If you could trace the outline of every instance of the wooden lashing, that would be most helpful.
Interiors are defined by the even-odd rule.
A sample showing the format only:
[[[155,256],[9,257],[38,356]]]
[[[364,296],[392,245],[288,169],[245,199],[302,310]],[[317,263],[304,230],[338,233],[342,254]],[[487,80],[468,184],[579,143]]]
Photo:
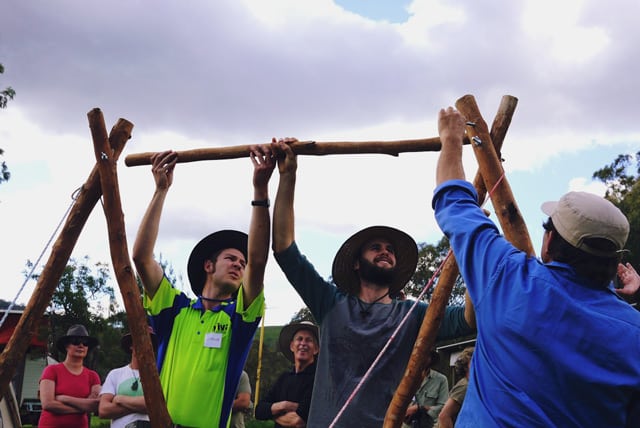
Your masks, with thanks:
[[[166,404],[159,378],[152,343],[148,331],[146,315],[142,306],[139,290],[129,256],[117,177],[117,169],[116,160],[109,146],[104,120],[101,110],[96,108],[88,113],[89,122],[94,145],[96,160],[99,170],[109,237],[109,245],[113,266],[125,306],[128,322],[139,367],[141,381],[144,386],[144,394],[147,411],[150,419],[151,426],[169,428],[173,426]]]
[[[102,191],[97,164],[92,170],[68,216],[58,238],[54,244],[49,258],[38,279],[33,293],[17,324],[13,333],[0,357],[0,396],[5,396],[8,392],[9,384],[15,373],[16,369],[22,360],[43,316],[57,286],[80,234],[93,208],[100,198]],[[111,130],[109,137],[109,142],[113,151],[113,157],[117,158],[122,151],[126,142],[130,138],[133,124],[124,119],[120,119]]]
[[[359,154],[384,154],[396,156],[403,152],[440,151],[441,143],[439,137],[431,137],[433,138],[390,141],[335,142],[300,141],[290,145],[295,154],[310,155]],[[249,157],[251,145],[239,145],[226,147],[195,149],[177,152],[177,162],[182,163],[206,160],[217,160]],[[153,152],[129,154],[125,159],[125,165],[130,166],[150,165]],[[465,137],[463,144],[469,144],[469,140]]]
[[[468,95],[458,100],[456,106],[471,125],[467,125],[467,136],[471,141],[479,166],[479,171],[476,175],[473,183],[478,193],[480,201],[484,201],[487,188],[492,189],[496,182],[502,180],[491,196],[493,204],[506,237],[519,248],[532,255],[534,254],[526,227],[514,200],[500,164],[499,154],[517,102],[516,97],[504,96],[494,120],[490,134],[473,98]],[[422,382],[422,371],[431,364],[430,351],[435,345],[436,336],[442,321],[447,303],[459,271],[455,258],[451,253],[442,269],[438,284],[434,291],[403,378],[396,391],[385,416],[383,428],[400,427],[409,404]],[[479,138],[482,144],[474,143],[473,137]]]

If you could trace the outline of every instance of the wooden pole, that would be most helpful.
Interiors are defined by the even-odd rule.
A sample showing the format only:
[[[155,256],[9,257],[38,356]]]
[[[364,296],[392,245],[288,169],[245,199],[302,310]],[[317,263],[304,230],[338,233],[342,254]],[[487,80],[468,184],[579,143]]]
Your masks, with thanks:
[[[0,403],[0,406],[5,406],[8,412],[8,415],[5,415],[5,419],[2,421],[5,427],[22,427],[20,413],[16,399],[15,394],[12,388],[7,388],[7,392],[3,395],[3,403]]]
[[[388,408],[383,426],[385,428],[397,428],[401,426],[410,401],[419,388],[423,380],[422,373],[425,368],[430,366],[430,352],[435,346],[436,337],[442,321],[451,292],[459,273],[458,265],[450,250],[442,270],[419,332],[403,378],[400,383]],[[503,142],[517,103],[517,98],[504,95],[493,123],[491,134],[495,152],[500,152]],[[486,189],[482,174],[478,172],[474,180],[474,185],[482,202],[485,198]]]
[[[503,231],[505,238],[511,242],[514,246],[532,256],[535,254],[525,222],[517,205],[509,184],[504,175],[504,171],[486,124],[480,113],[473,95],[467,95],[456,101],[456,107],[468,122],[475,125],[467,125],[466,129],[469,139],[473,141],[472,147],[478,163],[480,173],[486,189],[492,189],[497,185],[491,196],[491,201]]]
[[[263,354],[264,332],[265,326],[264,326],[266,314],[266,311],[264,316],[262,317],[259,341],[258,356],[258,360],[256,372],[256,381],[254,401],[256,404],[259,402],[260,390],[261,379],[262,359]],[[254,407],[254,418],[255,416],[255,405]]]
[[[139,366],[140,376],[144,389],[145,402],[151,425],[155,427],[172,427],[172,422],[168,412],[158,374],[153,347],[149,333],[145,312],[142,306],[140,293],[129,257],[118,183],[116,159],[109,147],[106,129],[102,112],[96,107],[88,113],[88,117],[95,150],[96,161],[99,168],[101,185],[109,235],[109,245],[114,269],[123,299],[134,346]]]
[[[440,151],[441,143],[439,137],[434,138],[388,141],[342,142],[328,142],[300,141],[292,144],[291,146],[295,154],[310,155],[355,154],[384,154],[396,156],[403,152]],[[238,146],[196,149],[177,152],[178,158],[178,163],[182,163],[206,160],[217,160],[249,157],[251,145],[240,145]],[[150,165],[154,151],[127,155],[124,162],[126,166]],[[464,144],[469,144],[469,140],[465,138]]]
[[[49,258],[37,282],[33,293],[8,343],[0,356],[0,396],[5,396],[7,389],[16,369],[24,357],[32,337],[37,333],[37,329],[61,277],[82,229],[95,205],[100,198],[101,194],[100,179],[97,164],[85,182],[53,247]],[[123,149],[126,142],[130,137],[133,124],[120,118],[110,133],[109,142],[113,150],[113,157],[117,158]]]

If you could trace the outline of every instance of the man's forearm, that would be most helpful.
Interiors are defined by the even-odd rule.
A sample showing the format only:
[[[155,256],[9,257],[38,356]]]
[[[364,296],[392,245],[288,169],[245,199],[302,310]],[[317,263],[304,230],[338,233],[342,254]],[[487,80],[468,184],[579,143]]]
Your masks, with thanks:
[[[476,322],[475,309],[472,302],[469,294],[467,290],[465,290],[465,309],[464,316],[466,321],[469,326],[473,328],[477,328]]]
[[[294,231],[294,197],[296,178],[296,172],[290,172],[285,174],[281,174],[274,207],[273,232],[273,250],[277,253],[282,251],[289,247],[295,238]]]

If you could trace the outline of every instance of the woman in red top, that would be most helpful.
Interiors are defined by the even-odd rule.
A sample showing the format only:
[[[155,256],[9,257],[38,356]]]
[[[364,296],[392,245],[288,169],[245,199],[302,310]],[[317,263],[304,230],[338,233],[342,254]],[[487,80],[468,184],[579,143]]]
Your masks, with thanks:
[[[83,362],[89,350],[98,344],[97,339],[89,336],[85,326],[77,324],[70,327],[66,335],[58,339],[56,343],[58,349],[62,352],[66,352],[65,360],[61,363],[50,365],[45,368],[40,380],[39,393],[43,409],[38,424],[38,428],[89,428],[89,414],[98,410],[99,394],[101,387],[101,383],[98,373],[83,366]]]

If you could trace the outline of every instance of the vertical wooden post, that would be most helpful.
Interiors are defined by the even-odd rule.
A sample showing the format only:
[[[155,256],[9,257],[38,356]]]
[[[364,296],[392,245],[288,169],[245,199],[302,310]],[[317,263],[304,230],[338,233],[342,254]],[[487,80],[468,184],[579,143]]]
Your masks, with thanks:
[[[124,302],[134,347],[135,347],[148,415],[152,426],[171,428],[172,424],[166,405],[155,362],[155,356],[148,330],[146,316],[142,306],[140,294],[128,253],[124,221],[117,178],[117,169],[116,160],[108,144],[108,140],[102,112],[96,108],[88,113],[89,122],[94,145],[96,160],[100,174],[100,179],[104,201],[104,207],[109,235],[109,245],[114,269]]]
[[[13,377],[19,364],[24,357],[32,337],[37,333],[37,329],[61,277],[80,234],[93,208],[101,196],[100,178],[97,164],[92,170],[67,218],[65,223],[54,245],[50,256],[38,280],[33,293],[8,343],[0,356],[0,396],[7,394],[9,383]],[[126,141],[130,138],[133,124],[120,118],[110,133],[109,142],[113,150],[113,157],[117,158],[123,150]]]
[[[491,201],[505,236],[514,246],[530,255],[535,255],[529,234],[508,182],[504,176],[504,172],[500,160],[494,147],[486,123],[480,114],[478,107],[473,96],[467,95],[456,101],[456,107],[471,125],[467,125],[467,134],[472,143],[473,150],[478,162],[479,172],[487,189],[491,189],[498,183],[491,196]]]

